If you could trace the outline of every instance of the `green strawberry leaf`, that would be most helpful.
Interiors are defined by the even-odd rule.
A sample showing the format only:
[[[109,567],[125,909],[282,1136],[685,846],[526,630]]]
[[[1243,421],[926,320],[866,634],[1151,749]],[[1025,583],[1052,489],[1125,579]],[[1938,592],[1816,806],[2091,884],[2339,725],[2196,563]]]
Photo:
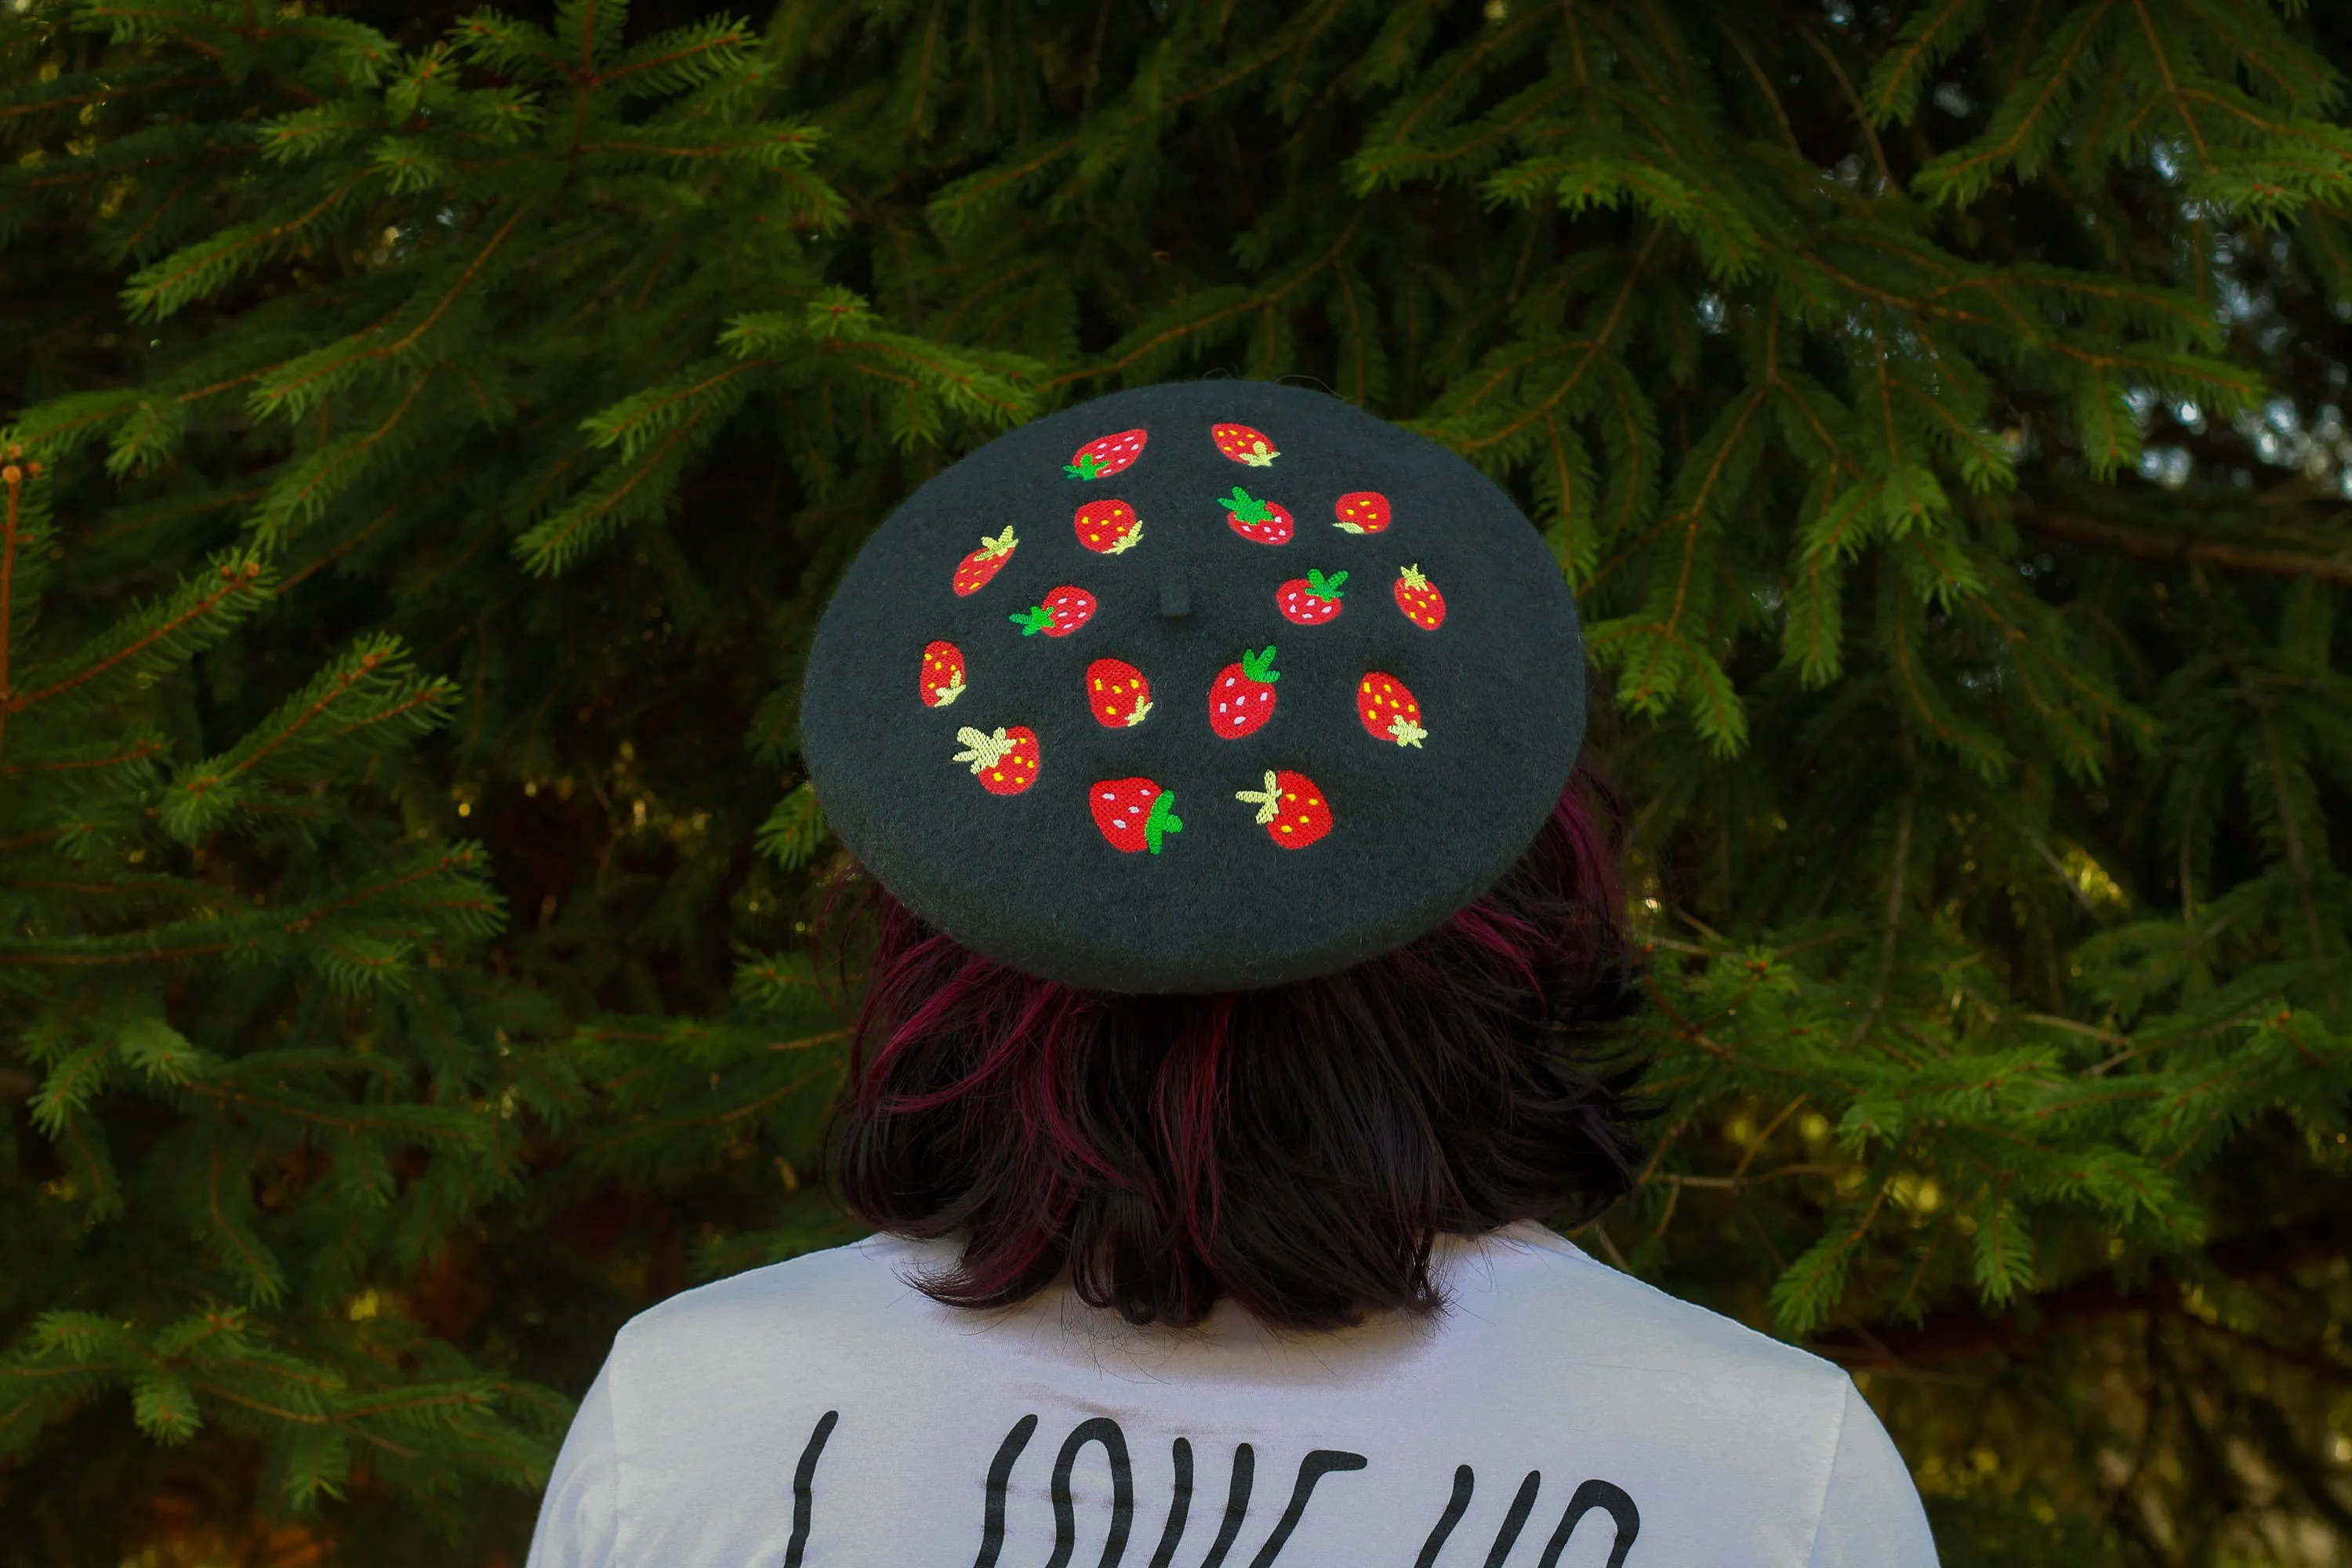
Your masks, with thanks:
[[[1022,626],[1024,636],[1034,635],[1050,626],[1053,623],[1053,614],[1041,605],[1033,607],[1031,611],[1011,615],[1007,617],[1012,623]]]
[[[1245,678],[1261,682],[1273,682],[1280,678],[1272,662],[1276,652],[1275,647],[1270,645],[1261,651],[1245,650],[1241,665]]]
[[[1237,486],[1223,503],[1233,516],[1244,522],[1262,522],[1269,520],[1273,515],[1267,505],[1254,499]]]
[[[1176,817],[1172,809],[1172,792],[1162,791],[1154,800],[1146,822],[1146,837],[1149,852],[1155,855],[1160,853],[1165,834],[1181,831],[1183,826],[1181,820]]]
[[[1318,570],[1310,569],[1308,573],[1309,593],[1314,596],[1328,601],[1336,602],[1343,596],[1341,587],[1349,574],[1344,570],[1327,577]]]

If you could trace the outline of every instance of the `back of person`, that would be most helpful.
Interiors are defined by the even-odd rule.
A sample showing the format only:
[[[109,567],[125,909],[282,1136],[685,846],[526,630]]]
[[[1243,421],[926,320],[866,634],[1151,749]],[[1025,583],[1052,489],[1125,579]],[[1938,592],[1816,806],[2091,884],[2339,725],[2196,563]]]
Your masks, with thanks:
[[[1883,1568],[1934,1560],[1904,1465],[1847,1377],[1832,1365],[1649,1289],[1533,1224],[1444,1247],[1436,1266],[1449,1306],[1433,1321],[1389,1318],[1330,1334],[1280,1335],[1228,1305],[1194,1330],[1138,1331],[1059,1290],[984,1316],[931,1302],[905,1281],[946,1261],[940,1246],[877,1239],[736,1278],[679,1297],[630,1325],[593,1394],[552,1489],[533,1564],[772,1564],[876,1568],[940,1564],[1273,1568],[1736,1565],[1745,1568]]]
[[[1601,1216],[1639,1185],[1650,1105],[1616,1029],[1643,996],[1606,805],[1580,769],[1586,679],[1574,604],[1539,536],[1503,493],[1454,456],[1326,396],[1289,387],[1216,381],[1117,393],[1017,429],[939,475],[873,536],[819,624],[802,704],[803,746],[828,818],[856,861],[872,941],[834,937],[866,976],[830,1174],[843,1202],[881,1236],[691,1291],[629,1324],[575,1421],[547,1497],[530,1568],[1932,1568],[1936,1555],[1916,1490],[1879,1421],[1839,1368],[1596,1263],[1559,1235]]]

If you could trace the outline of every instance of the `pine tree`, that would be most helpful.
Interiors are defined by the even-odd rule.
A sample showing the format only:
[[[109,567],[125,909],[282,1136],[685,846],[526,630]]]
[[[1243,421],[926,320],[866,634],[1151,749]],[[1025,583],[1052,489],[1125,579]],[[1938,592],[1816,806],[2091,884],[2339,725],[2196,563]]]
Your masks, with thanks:
[[[661,809],[591,712],[593,762],[578,763],[581,698],[654,708],[660,691],[620,688],[702,637],[685,664],[747,664],[719,706],[775,679],[750,641],[787,606],[726,605],[730,572],[789,584],[803,552],[724,532],[701,562],[647,551],[574,600],[542,584],[614,532],[658,518],[729,416],[751,404],[805,440],[787,461],[828,468],[844,518],[869,511],[896,474],[863,472],[875,453],[963,441],[1017,413],[989,358],[898,335],[801,256],[841,204],[806,168],[813,132],[765,110],[767,62],[740,23],[698,22],[621,47],[618,18],[581,5],[546,29],[484,14],[409,52],[355,19],[197,5],[32,13],[10,23],[16,250],[93,312],[57,337],[36,292],[10,285],[33,404],[14,426],[0,646],[9,941],[0,944],[16,1117],[1,1449],[16,1456],[2,1538],[29,1561],[112,1561],[194,1490],[207,1515],[302,1519],[347,1500],[338,1535],[356,1555],[414,1563],[436,1531],[488,1552],[521,1527],[570,1406],[485,1324],[466,1263],[588,1193],[687,1181],[762,1136],[809,1166],[841,1031],[802,958],[751,955],[665,974],[650,953],[708,923],[711,890],[774,793],[740,747],[745,710],[709,731],[735,786],[695,811]],[[595,878],[536,939],[485,951],[506,909],[469,827],[488,764],[497,789],[528,776],[678,851],[694,868],[665,879],[591,852]],[[787,870],[815,849],[805,795],[775,816],[767,840]],[[526,1334],[572,1289],[560,1267],[509,1301]],[[570,1384],[610,1310],[548,1333]],[[387,747],[457,717],[457,738],[431,763]],[[115,1490],[171,1505],[125,1529]],[[510,624],[525,643],[450,642]],[[108,1400],[130,1416],[73,1428]],[[420,673],[396,621],[440,668]]]
[[[344,1561],[412,1561],[431,1531],[475,1561],[514,1560],[555,1434],[622,1316],[687,1283],[848,1235],[813,1180],[855,982],[806,956],[840,864],[795,768],[792,691],[815,611],[866,531],[922,478],[1005,426],[1100,389],[1199,374],[1303,377],[1445,441],[1517,492],[1579,592],[1604,695],[1594,754],[1628,799],[1663,1135],[1637,1199],[1578,1238],[1618,1265],[1851,1364],[1915,1464],[1950,1563],[2285,1562],[2299,1531],[2352,1548],[2343,1331],[2352,1310],[2352,1055],[2345,1002],[2352,725],[2332,614],[2352,574],[2342,323],[2352,316],[2352,166],[2341,18],[2254,0],[1708,4],[1289,0],[1258,6],[803,2],[757,24],[688,5],[567,0],[534,16],[277,0],[40,0],[0,15],[0,322],[15,358],[0,648],[0,1077],[12,1142],[0,1347],[0,1553],[106,1563],[143,1544],[298,1530]]]

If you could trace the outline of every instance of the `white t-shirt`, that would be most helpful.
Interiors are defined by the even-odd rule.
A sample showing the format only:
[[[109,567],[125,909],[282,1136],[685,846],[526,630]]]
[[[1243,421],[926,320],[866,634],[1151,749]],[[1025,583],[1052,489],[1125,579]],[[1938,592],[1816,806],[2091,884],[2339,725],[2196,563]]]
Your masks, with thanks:
[[[1602,1266],[1553,1232],[1528,1223],[1439,1251],[1447,1310],[1433,1321],[1383,1320],[1342,1333],[1281,1334],[1225,1302],[1194,1331],[1137,1330],[1060,1290],[985,1315],[934,1304],[904,1281],[952,1252],[884,1237],[742,1275],[674,1298],[627,1324],[571,1427],[543,1505],[529,1568],[1935,1568],[1936,1552],[1914,1483],[1883,1427],[1842,1369]]]

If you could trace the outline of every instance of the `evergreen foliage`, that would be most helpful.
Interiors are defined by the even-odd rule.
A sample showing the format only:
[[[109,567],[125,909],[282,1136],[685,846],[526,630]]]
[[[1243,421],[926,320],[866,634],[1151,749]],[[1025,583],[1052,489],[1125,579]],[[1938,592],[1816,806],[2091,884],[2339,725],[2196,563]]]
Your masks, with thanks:
[[[1594,752],[1627,797],[1664,1136],[1638,1200],[1579,1239],[1621,1266],[1853,1365],[1916,1466],[1950,1563],[2317,1562],[2352,1549],[2352,707],[2332,618],[2352,574],[2343,321],[2352,317],[2352,31],[2324,9],[2256,0],[1748,0],[792,3],[747,22],[678,0],[568,0],[525,14],[310,0],[19,0],[0,11],[0,1562],[190,1562],[297,1539],[346,1562],[515,1561],[555,1438],[620,1319],[683,1284],[847,1236],[812,1180],[856,982],[806,956],[835,858],[795,766],[792,692],[815,610],[864,535],[915,483],[1000,428],[1095,390],[1196,374],[1305,377],[1448,442],[1518,493],[1579,592],[1613,721]]]

